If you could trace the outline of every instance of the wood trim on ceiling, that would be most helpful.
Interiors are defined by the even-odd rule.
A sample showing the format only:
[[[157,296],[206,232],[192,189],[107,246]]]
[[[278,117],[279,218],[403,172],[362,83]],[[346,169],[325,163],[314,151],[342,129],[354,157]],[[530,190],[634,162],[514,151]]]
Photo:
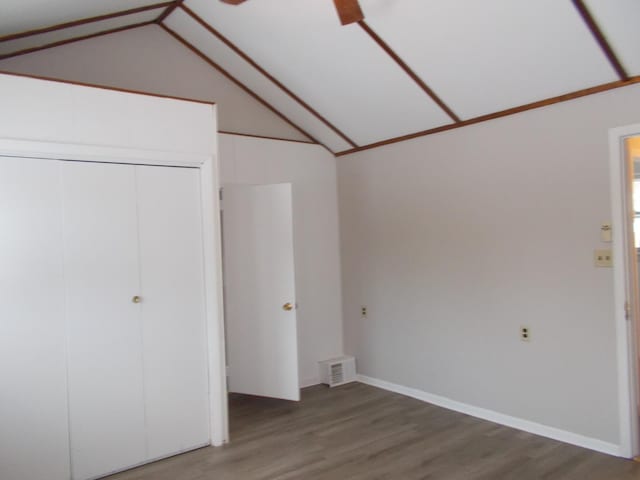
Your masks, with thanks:
[[[160,24],[184,2],[184,0],[177,0],[172,2],[156,20],[156,24]]]
[[[358,24],[374,41],[379,46],[386,52],[423,91],[455,122],[458,123],[462,121],[453,111],[450,107],[443,102],[440,98],[408,65],[370,26],[363,20],[358,22]]]
[[[37,29],[3,36],[0,36],[0,42],[4,42],[55,31],[83,25],[129,15],[135,14],[147,11],[171,6],[175,2],[171,1],[172,2],[164,2],[136,8],[88,18],[73,21]]]
[[[323,146],[314,141],[302,140],[290,139],[286,138],[269,136],[252,134],[241,133],[228,131],[218,130],[218,134],[223,134],[253,138],[262,139],[299,143],[312,145],[316,145]]]
[[[373,143],[352,149],[339,152],[335,154],[338,157],[376,148],[400,142],[430,135],[508,116],[527,111],[575,99],[586,96],[640,83],[640,75],[623,80],[620,80],[600,85],[539,101],[508,109],[462,121],[459,123],[445,125],[431,129],[389,139]]]
[[[610,44],[583,0],[571,0],[577,10],[609,62],[614,69],[621,80],[628,80],[629,76]]]
[[[4,75],[48,81],[73,85],[127,93],[163,98],[190,102],[211,105],[215,105],[215,102],[183,97],[169,95],[153,93],[145,91],[135,90],[122,88],[90,83],[68,80],[57,78],[22,73],[0,70],[0,75]]]
[[[269,103],[245,85],[189,42],[162,22],[160,26],[170,35],[212,67],[218,71],[252,97],[288,124],[313,141],[327,149],[330,153],[335,154],[334,152],[307,132],[293,122]]]
[[[7,54],[0,55],[0,61],[3,60],[23,55],[72,43],[106,35],[155,24],[155,20],[143,22],[107,30],[55,42],[35,47],[32,47]]]
[[[263,75],[299,104],[350,145],[354,147],[358,145],[309,105],[259,65],[243,51],[185,5],[181,3],[180,8],[204,28],[217,38],[249,64]]]

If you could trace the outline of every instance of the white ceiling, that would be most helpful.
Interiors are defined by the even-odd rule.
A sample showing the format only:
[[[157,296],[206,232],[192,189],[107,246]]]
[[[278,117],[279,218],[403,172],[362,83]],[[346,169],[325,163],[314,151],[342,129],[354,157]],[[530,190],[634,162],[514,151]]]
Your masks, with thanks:
[[[570,1],[556,0],[449,0],[445,1],[405,0],[392,2],[379,0],[363,0],[368,23],[437,93],[462,119],[472,118],[615,80],[615,73]]]
[[[203,0],[187,0],[186,5],[302,99],[359,145],[371,143],[378,140],[407,134],[426,128],[431,128],[451,121],[395,63],[387,54],[355,25],[340,26],[331,0],[292,1],[282,0],[254,0],[238,7],[231,7],[219,1]]]
[[[33,35],[4,42],[0,42],[0,55],[18,51],[22,51],[71,39],[91,35],[109,30],[152,21],[160,15],[164,9],[154,9],[147,11],[103,20],[54,31]]]
[[[155,1],[151,0],[108,0],[104,1],[98,0],[0,0],[0,36],[4,36],[86,18],[93,17],[155,4],[162,3],[162,0]]]
[[[177,8],[164,21],[164,26],[234,78],[315,139],[335,152],[450,125],[455,120],[359,25],[340,26],[332,0],[250,0],[236,7],[214,0],[184,0],[184,8]],[[468,120],[619,80],[621,80],[571,0],[360,0],[369,27],[461,121]],[[2,0],[0,7],[0,36],[158,3],[145,0],[87,1],[83,0]],[[640,0],[583,0],[629,76],[640,75]],[[149,11],[6,42],[0,38],[0,55],[160,18],[163,8]]]
[[[629,74],[640,75],[640,0],[586,0],[586,4],[597,19],[601,28]]]

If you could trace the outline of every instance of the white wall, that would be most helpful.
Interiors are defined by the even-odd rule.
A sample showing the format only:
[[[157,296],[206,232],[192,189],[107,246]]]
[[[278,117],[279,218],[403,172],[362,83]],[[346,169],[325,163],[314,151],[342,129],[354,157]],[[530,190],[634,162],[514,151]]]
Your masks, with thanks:
[[[4,71],[51,77],[61,79],[143,91],[152,93],[179,96],[215,102],[218,106],[220,130],[293,139],[308,140],[305,136],[285,122],[173,38],[159,26],[152,25],[144,27],[99,37],[0,61],[0,71]]]
[[[600,223],[610,220],[608,157],[608,128],[640,122],[640,86],[632,86],[468,127],[339,158],[338,171],[346,352],[357,356],[359,373],[461,402],[618,445],[617,383],[612,269],[593,267],[593,249],[608,247],[599,240]],[[528,344],[519,340],[519,326],[531,327],[531,340]],[[360,318],[360,305],[368,306],[368,319]]]
[[[0,74],[0,103],[4,115],[0,119],[0,137],[4,153],[9,156],[20,155],[19,147],[25,142],[30,144],[25,149],[32,150],[36,148],[29,142],[48,142],[43,148],[43,154],[55,153],[56,144],[72,144],[77,151],[88,145],[92,146],[90,160],[104,160],[95,153],[100,147],[105,155],[131,155],[132,164],[140,150],[163,160],[162,153],[173,152],[174,157],[181,157],[188,163],[195,154],[196,162],[201,163],[217,149],[217,137],[210,132],[216,128],[216,109],[215,105],[125,93],[99,88],[80,86],[57,82]],[[176,164],[175,158],[159,162]],[[71,153],[69,147],[65,147],[64,155]],[[43,158],[56,158],[46,154]],[[9,141],[15,144],[9,148]],[[68,159],[76,157],[61,156]]]
[[[297,302],[299,306],[297,313],[299,331],[300,381],[303,386],[319,383],[317,362],[343,353],[340,267],[336,175],[336,159],[321,146],[298,143],[259,139],[230,135],[220,135],[219,140],[222,184],[264,184],[290,182],[293,186],[293,217],[296,287]]]

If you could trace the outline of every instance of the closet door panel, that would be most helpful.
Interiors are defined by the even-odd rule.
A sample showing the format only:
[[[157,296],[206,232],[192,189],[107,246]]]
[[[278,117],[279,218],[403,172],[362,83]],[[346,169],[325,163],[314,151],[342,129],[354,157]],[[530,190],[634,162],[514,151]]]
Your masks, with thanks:
[[[141,305],[144,330],[145,387],[149,458],[153,459],[204,445],[209,443],[207,355],[207,341],[204,308],[203,251],[201,226],[200,171],[196,169],[136,166],[138,199],[142,301]]]
[[[62,225],[62,201],[60,183],[60,162],[52,161],[0,157],[0,380],[0,478],[15,480],[65,480],[69,478],[69,459],[64,304]]]
[[[72,472],[75,479],[91,478],[137,464],[146,459],[142,346],[140,306],[132,301],[133,296],[140,295],[135,182],[135,166],[66,162],[63,167],[65,226],[64,232],[66,292],[69,353],[69,387]]]

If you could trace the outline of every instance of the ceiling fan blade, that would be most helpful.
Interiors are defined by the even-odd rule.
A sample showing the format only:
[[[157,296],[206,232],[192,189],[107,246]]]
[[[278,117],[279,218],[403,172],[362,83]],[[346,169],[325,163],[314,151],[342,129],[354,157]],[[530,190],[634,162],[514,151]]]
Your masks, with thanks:
[[[246,0],[220,0],[224,3],[225,3],[233,5],[238,5],[244,2]]]
[[[342,25],[346,25],[364,20],[364,15],[360,6],[357,0],[334,0],[335,6],[341,21]]]

